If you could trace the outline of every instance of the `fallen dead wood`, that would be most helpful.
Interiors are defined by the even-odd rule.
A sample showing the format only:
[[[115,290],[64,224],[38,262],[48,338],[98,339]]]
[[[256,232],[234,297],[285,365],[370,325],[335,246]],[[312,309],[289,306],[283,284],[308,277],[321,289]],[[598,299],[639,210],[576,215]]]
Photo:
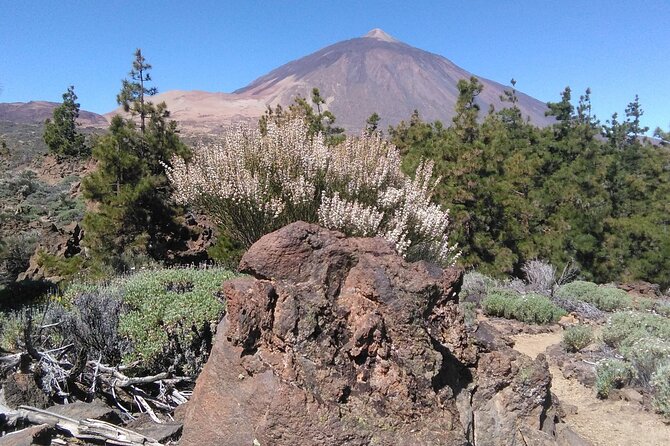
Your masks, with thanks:
[[[178,406],[188,401],[191,392],[183,388],[183,383],[187,386],[194,380],[186,376],[174,376],[171,370],[148,376],[127,376],[128,371],[137,364],[121,365],[114,367],[104,364],[99,359],[84,362],[81,367],[77,367],[70,362],[67,357],[59,357],[54,354],[69,350],[71,345],[59,348],[45,351],[34,349],[33,354],[21,353],[0,356],[0,371],[4,373],[20,367],[24,373],[34,372],[39,376],[45,392],[65,402],[70,402],[82,397],[70,392],[84,390],[90,395],[99,395],[112,401],[128,419],[134,419],[138,411],[146,413],[156,421],[160,420],[159,413],[169,415]]]
[[[140,434],[134,431],[102,421],[91,419],[78,420],[44,410],[28,406],[20,406],[18,410],[12,411],[4,414],[5,422],[12,427],[18,420],[26,421],[32,424],[47,424],[70,436],[84,440],[91,440],[104,441],[108,444],[123,446],[163,446],[157,440]]]

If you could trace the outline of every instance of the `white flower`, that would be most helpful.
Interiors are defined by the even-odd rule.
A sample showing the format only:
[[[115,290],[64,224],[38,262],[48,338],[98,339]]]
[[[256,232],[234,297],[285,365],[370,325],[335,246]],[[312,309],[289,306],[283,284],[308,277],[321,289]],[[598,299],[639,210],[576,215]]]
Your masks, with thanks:
[[[167,175],[174,187],[176,201],[197,207],[223,225],[235,236],[246,244],[251,244],[263,234],[296,220],[317,222],[326,227],[359,236],[381,236],[393,243],[399,253],[405,256],[414,244],[421,244],[441,263],[452,263],[458,255],[455,247],[447,244],[448,212],[430,201],[436,181],[432,179],[433,163],[421,162],[412,180],[400,170],[401,159],[397,148],[377,135],[346,138],[344,142],[334,147],[327,147],[321,134],[310,138],[305,122],[298,119],[279,126],[268,122],[266,135],[247,125],[241,125],[225,132],[218,144],[198,144],[189,163],[178,157],[171,160],[172,167],[166,166]]]

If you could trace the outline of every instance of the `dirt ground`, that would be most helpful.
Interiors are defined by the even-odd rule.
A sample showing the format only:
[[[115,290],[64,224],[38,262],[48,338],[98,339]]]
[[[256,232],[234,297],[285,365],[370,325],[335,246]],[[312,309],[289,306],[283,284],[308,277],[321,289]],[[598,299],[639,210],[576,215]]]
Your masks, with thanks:
[[[587,388],[577,381],[565,379],[557,366],[549,365],[552,376],[552,391],[562,403],[578,407],[577,413],[566,415],[566,422],[573,430],[589,440],[596,446],[661,446],[670,445],[670,425],[664,423],[660,416],[646,411],[636,402],[601,400],[596,398],[594,389]],[[513,337],[515,344],[515,349],[534,358],[548,347],[561,342],[562,331],[538,334],[521,334]]]

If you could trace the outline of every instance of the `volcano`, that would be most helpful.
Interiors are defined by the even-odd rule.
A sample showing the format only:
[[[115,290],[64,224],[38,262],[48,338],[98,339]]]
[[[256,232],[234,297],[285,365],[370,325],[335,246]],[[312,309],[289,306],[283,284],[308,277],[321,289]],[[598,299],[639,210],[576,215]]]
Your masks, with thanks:
[[[408,119],[414,110],[418,110],[423,119],[429,121],[439,120],[448,125],[451,121],[458,95],[457,82],[475,75],[485,87],[476,100],[484,114],[492,104],[497,110],[506,107],[499,98],[508,87],[493,81],[477,76],[456,65],[446,58],[408,45],[395,39],[380,29],[374,29],[362,37],[339,42],[304,57],[281,66],[232,93],[214,93],[199,91],[169,91],[154,97],[154,102],[165,101],[174,118],[187,128],[202,128],[210,130],[244,120],[256,120],[270,106],[291,104],[296,96],[310,97],[312,88],[319,88],[321,95],[326,101],[325,107],[336,116],[338,125],[350,132],[357,132],[364,128],[366,120],[375,111],[382,119],[382,127]],[[538,126],[545,126],[553,120],[545,116],[546,104],[523,93],[517,92],[522,115]]]

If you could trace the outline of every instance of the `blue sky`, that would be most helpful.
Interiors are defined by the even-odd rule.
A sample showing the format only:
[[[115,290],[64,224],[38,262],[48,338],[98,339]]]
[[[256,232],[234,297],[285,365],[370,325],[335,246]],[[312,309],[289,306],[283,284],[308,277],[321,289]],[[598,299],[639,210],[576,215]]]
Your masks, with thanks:
[[[566,0],[372,1],[288,1],[150,1],[0,0],[0,102],[39,100],[59,101],[67,86],[73,83],[83,109],[104,113],[116,108],[115,97],[130,67],[134,49],[140,47],[154,68],[152,75],[160,92],[175,89],[231,92],[278,66],[336,42],[360,36],[377,26],[403,42],[444,56],[472,73],[506,84],[514,76],[518,89],[544,101],[556,101],[566,84],[572,87],[574,98],[590,86],[595,113],[603,121],[616,111],[620,114],[637,93],[645,113],[643,124],[670,129],[670,0]]]

